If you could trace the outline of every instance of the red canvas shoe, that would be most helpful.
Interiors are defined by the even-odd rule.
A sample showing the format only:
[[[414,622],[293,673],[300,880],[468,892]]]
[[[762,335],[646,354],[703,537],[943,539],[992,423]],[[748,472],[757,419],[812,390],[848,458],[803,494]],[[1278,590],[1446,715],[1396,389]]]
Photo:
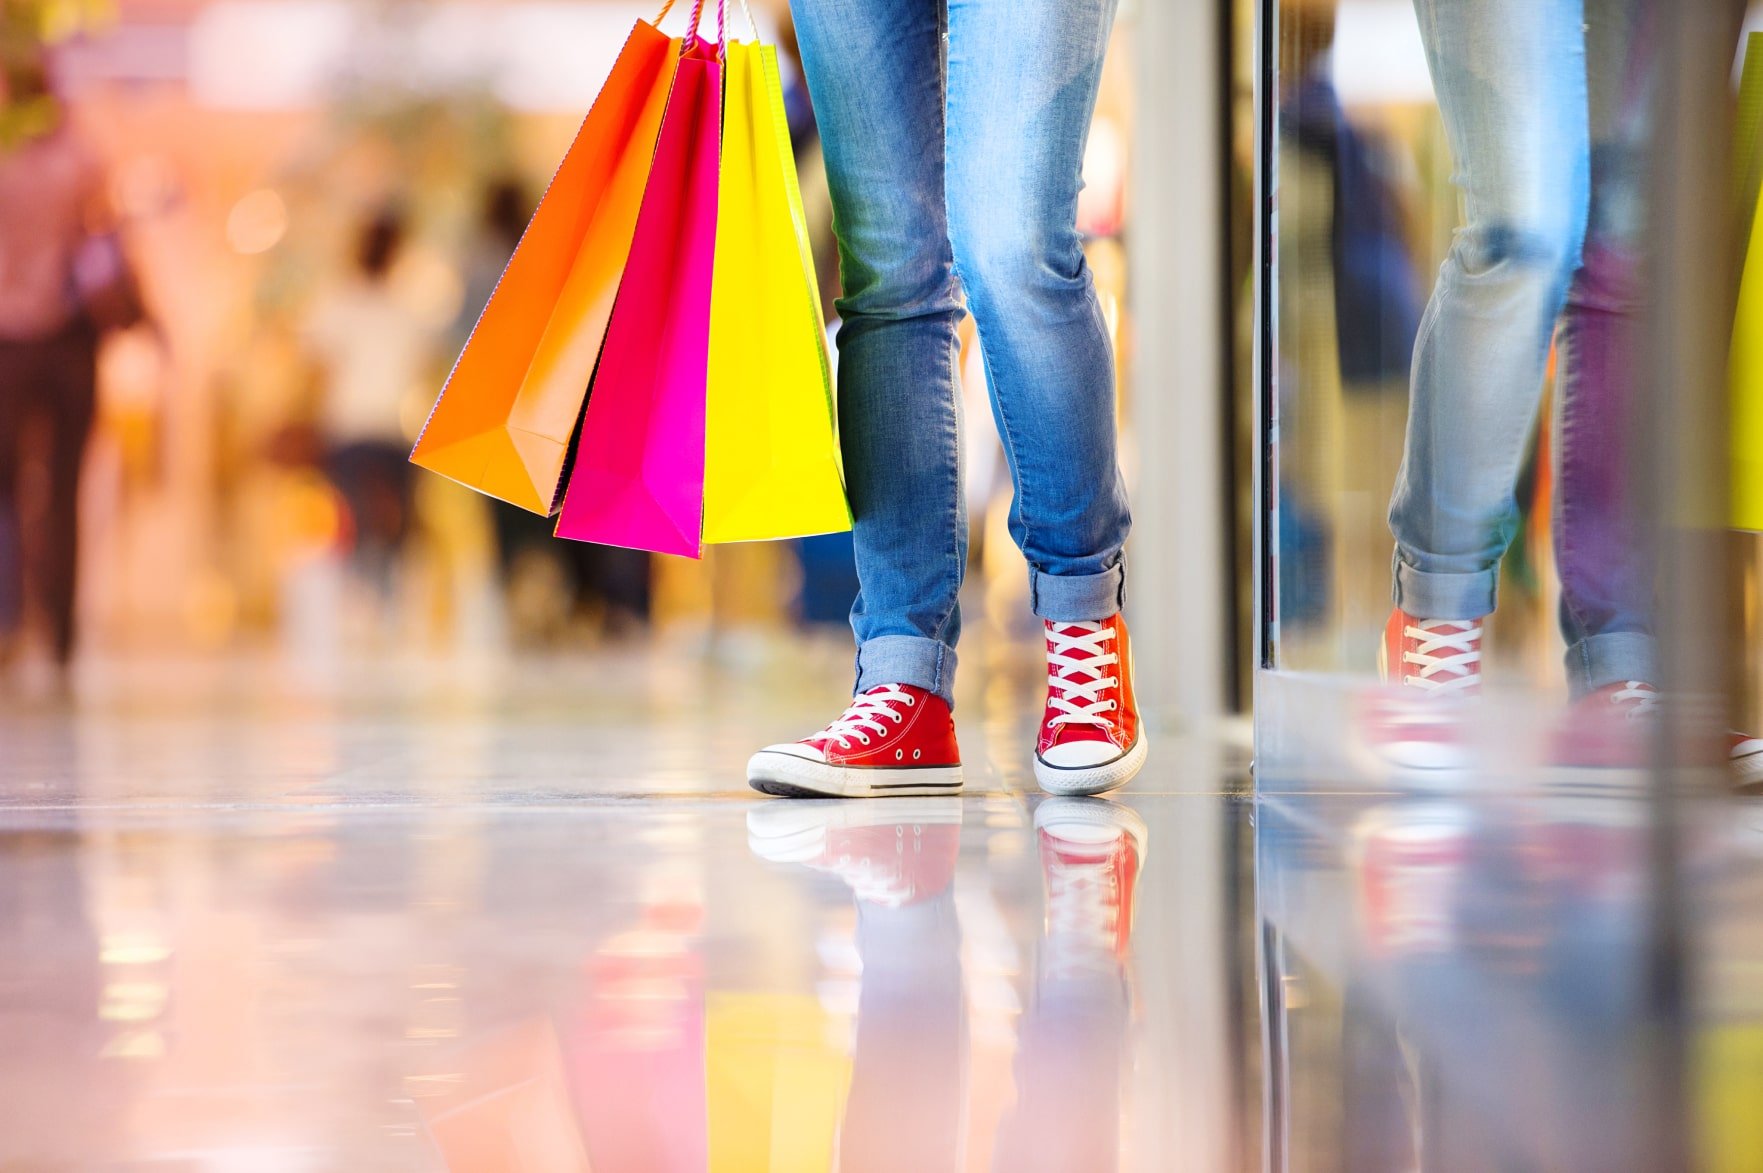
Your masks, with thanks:
[[[748,765],[748,784],[763,793],[786,797],[848,797],[919,796],[959,793],[963,781],[951,709],[939,696],[913,685],[880,685],[854,697],[844,714],[821,731],[800,741],[769,746],[752,756]]]
[[[1048,694],[1036,750],[1034,772],[1042,790],[1058,795],[1091,795],[1111,790],[1131,780],[1144,765],[1147,748],[1134,698],[1129,638],[1124,620],[1118,615],[1098,622],[1045,623],[1049,675]]]
[[[760,805],[748,813],[749,846],[753,853],[770,862],[796,864],[841,878],[859,901],[891,908],[921,902],[946,890],[953,881],[959,854],[963,804],[957,797],[878,803],[814,801]]]
[[[1085,798],[1053,798],[1042,802],[1035,813],[1046,894],[1043,977],[1075,976],[1082,972],[1117,970],[1128,955],[1132,930],[1135,891],[1146,848],[1146,826],[1136,812],[1115,802]]]

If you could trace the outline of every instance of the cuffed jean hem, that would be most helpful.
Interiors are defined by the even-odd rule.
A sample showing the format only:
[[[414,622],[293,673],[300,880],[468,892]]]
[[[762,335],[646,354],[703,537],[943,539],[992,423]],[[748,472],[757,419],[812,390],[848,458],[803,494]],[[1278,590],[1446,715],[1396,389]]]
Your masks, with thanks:
[[[955,649],[937,640],[918,636],[889,635],[875,637],[860,643],[856,659],[857,677],[854,692],[861,693],[883,684],[908,684],[936,694],[953,708],[953,685],[957,662]]]
[[[1123,606],[1125,576],[1123,563],[1117,563],[1113,567],[1092,575],[1056,575],[1030,568],[1031,607],[1034,614],[1044,620],[1066,623],[1107,619],[1120,612]]]
[[[1655,639],[1645,632],[1606,632],[1588,637],[1569,647],[1564,659],[1571,697],[1577,698],[1611,684],[1635,681],[1656,684],[1658,679],[1657,653]]]
[[[1470,620],[1483,618],[1495,610],[1497,596],[1498,568],[1469,573],[1426,572],[1417,569],[1401,559],[1398,553],[1394,562],[1394,605],[1409,615],[1419,619],[1440,620]]]

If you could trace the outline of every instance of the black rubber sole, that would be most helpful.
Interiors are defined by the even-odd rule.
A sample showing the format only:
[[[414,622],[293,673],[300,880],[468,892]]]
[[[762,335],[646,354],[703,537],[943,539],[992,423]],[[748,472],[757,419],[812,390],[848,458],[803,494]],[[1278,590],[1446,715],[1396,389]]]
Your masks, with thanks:
[[[769,780],[750,780],[749,785],[755,790],[768,795],[786,798],[838,799],[846,796],[828,794],[789,783]]]

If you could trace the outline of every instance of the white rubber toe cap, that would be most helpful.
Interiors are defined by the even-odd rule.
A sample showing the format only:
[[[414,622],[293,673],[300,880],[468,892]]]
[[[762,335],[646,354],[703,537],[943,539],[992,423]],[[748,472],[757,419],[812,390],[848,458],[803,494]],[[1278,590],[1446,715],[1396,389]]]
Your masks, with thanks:
[[[1086,740],[1058,744],[1039,755],[1041,760],[1050,766],[1062,769],[1082,769],[1106,764],[1122,756],[1122,751],[1111,742],[1098,740]]]
[[[809,744],[799,742],[775,744],[765,747],[755,757],[766,754],[779,754],[811,762],[826,763],[827,759],[824,751]]]

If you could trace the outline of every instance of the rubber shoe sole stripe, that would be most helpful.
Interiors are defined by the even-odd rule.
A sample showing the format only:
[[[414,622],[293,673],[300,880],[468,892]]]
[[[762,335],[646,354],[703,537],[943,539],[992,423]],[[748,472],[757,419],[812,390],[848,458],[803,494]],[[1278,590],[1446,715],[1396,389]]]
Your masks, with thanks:
[[[1115,789],[1127,783],[1141,771],[1147,756],[1147,739],[1141,731],[1133,746],[1113,761],[1090,767],[1076,768],[1062,768],[1046,764],[1037,753],[1034,765],[1035,777],[1041,789],[1047,793],[1065,796],[1094,795]]]
[[[747,773],[749,785],[756,791],[782,797],[822,797],[845,798],[888,797],[918,797],[959,793],[963,784],[962,767],[853,768],[812,761],[789,754],[762,750],[750,759]]]

